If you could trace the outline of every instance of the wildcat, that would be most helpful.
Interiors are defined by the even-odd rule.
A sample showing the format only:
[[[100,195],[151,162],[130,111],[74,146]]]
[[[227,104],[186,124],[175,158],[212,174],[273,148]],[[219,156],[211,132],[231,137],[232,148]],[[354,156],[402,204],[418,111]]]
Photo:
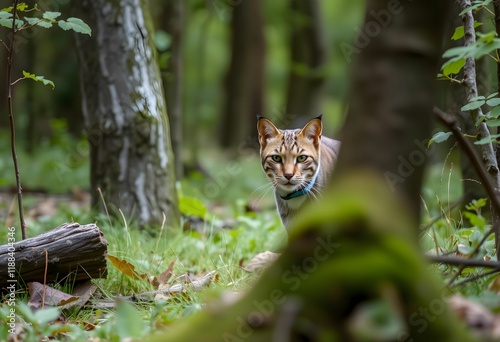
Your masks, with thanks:
[[[339,141],[322,136],[322,124],[321,115],[309,121],[302,129],[286,130],[279,129],[269,120],[263,117],[258,117],[257,127],[259,136],[261,163],[265,173],[274,186],[277,209],[284,227],[288,230],[291,222],[299,209],[307,202],[312,199],[316,199],[330,179],[341,145]]]

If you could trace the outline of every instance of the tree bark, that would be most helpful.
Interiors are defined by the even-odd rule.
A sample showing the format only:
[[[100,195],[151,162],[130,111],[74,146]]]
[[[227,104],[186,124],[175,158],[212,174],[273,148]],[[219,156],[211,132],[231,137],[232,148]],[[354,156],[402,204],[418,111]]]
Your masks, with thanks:
[[[47,271],[46,278],[47,282],[59,281],[66,278],[69,282],[97,278],[105,278],[107,274],[107,242],[99,228],[94,224],[81,225],[77,223],[65,223],[55,229],[32,238],[17,242],[12,245],[0,245],[0,287],[4,288],[10,284],[9,279],[26,284],[31,281],[44,282],[44,275]],[[9,257],[15,258],[15,278],[9,277]],[[10,255],[11,251],[15,254]]]
[[[226,95],[221,128],[220,143],[222,147],[235,149],[250,136],[256,135],[254,129],[256,116],[263,113],[264,107],[264,60],[265,48],[262,13],[262,0],[254,0],[250,1],[243,1],[233,8],[231,23],[231,60],[225,81],[225,91]]]
[[[302,127],[309,119],[322,113],[322,108],[325,91],[326,74],[324,68],[327,61],[327,49],[325,41],[320,2],[316,0],[307,1],[297,0],[290,0],[291,20],[290,48],[291,60],[286,102],[286,108],[287,116],[290,120],[290,127]]]
[[[140,0],[123,0],[117,1],[105,0],[91,1],[78,1],[79,15],[93,30],[91,37],[76,35],[82,87],[83,108],[91,151],[91,184],[92,204],[103,210],[106,206],[120,208],[127,218],[137,218],[141,224],[151,224],[161,222],[164,214],[169,225],[178,225],[179,217],[175,184],[174,160],[171,147],[169,126],[159,70],[156,62],[152,39],[153,33],[151,21],[145,2]],[[103,195],[103,201],[100,197],[99,190]]]
[[[462,84],[458,84],[455,82],[450,82],[444,85],[447,97],[446,112],[453,114],[459,119],[463,133],[475,135],[475,126],[468,113],[461,111],[461,107],[467,103],[465,88]],[[464,205],[469,203],[475,199],[486,197],[487,195],[482,184],[478,180],[478,175],[466,154],[460,148],[460,160],[462,176],[463,191],[464,195],[463,202]],[[464,26],[459,14],[461,11],[460,6],[455,2],[452,7],[452,20],[450,20],[449,36],[445,38],[445,50],[455,47],[463,46],[463,39],[457,40],[448,39],[457,27]],[[481,154],[479,146],[474,145],[474,149]],[[456,78],[463,79],[463,70]],[[484,65],[486,63],[481,63],[483,70],[486,69]]]
[[[422,153],[419,140],[429,138],[435,78],[440,57],[445,18],[451,2],[433,0],[389,2],[382,0],[369,0],[367,6],[364,29],[375,22],[373,14],[388,13],[390,19],[361,51],[352,71],[352,92],[348,118],[341,134],[343,143],[334,179],[321,202],[305,208],[291,229],[290,242],[277,262],[268,269],[245,297],[232,306],[209,305],[207,310],[190,319],[179,322],[178,326],[155,340],[253,341],[360,341],[364,340],[403,341],[470,341],[470,337],[451,314],[420,253],[417,242],[420,187],[422,180],[423,160],[407,174],[398,171],[403,157],[415,161],[416,151]],[[392,321],[400,325],[393,333],[385,336],[378,335],[365,324],[377,320],[373,305],[382,305],[397,318]],[[405,179],[401,184],[388,181],[386,171]]]

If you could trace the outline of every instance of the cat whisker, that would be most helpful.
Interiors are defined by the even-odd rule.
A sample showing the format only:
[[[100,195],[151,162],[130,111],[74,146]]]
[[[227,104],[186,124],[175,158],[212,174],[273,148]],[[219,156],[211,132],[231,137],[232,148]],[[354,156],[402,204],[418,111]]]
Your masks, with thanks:
[[[265,190],[263,193],[254,200],[252,202],[252,206],[259,207],[261,202],[266,196],[270,190],[274,190],[274,186],[271,184],[268,183],[261,186],[260,186],[255,190],[251,193],[254,194],[256,191]]]

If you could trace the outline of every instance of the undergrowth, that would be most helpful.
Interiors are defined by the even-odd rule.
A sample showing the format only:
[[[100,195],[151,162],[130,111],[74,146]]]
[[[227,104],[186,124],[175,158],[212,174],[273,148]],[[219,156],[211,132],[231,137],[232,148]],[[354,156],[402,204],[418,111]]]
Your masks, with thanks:
[[[225,292],[240,292],[250,287],[259,275],[245,272],[241,267],[258,253],[268,250],[277,251],[286,243],[287,238],[274,209],[271,191],[261,173],[255,178],[256,172],[260,172],[257,157],[239,161],[240,171],[226,178],[227,164],[220,162],[207,163],[212,178],[205,178],[199,174],[193,174],[182,182],[179,189],[182,204],[201,200],[204,220],[197,220],[195,225],[186,216],[184,224],[177,227],[154,226],[139,230],[135,222],[95,213],[85,208],[75,208],[63,203],[58,206],[57,215],[30,220],[29,235],[33,237],[66,221],[85,223],[96,222],[109,243],[108,254],[133,264],[137,272],[146,276],[142,279],[132,279],[108,262],[108,278],[92,280],[98,289],[87,306],[80,310],[62,310],[50,308],[33,313],[27,307],[28,293],[17,293],[17,312],[25,324],[23,339],[27,341],[38,341],[46,336],[62,340],[88,340],[92,338],[108,341],[120,341],[127,338],[142,338],[200,310],[207,302]],[[423,252],[467,256],[475,247],[490,226],[489,219],[483,216],[483,210],[489,204],[486,200],[478,199],[466,207],[452,205],[462,196],[460,171],[453,164],[458,165],[454,155],[449,155],[444,165],[430,166],[422,195],[423,204],[421,242]],[[174,260],[174,277],[185,274],[202,275],[214,270],[217,276],[207,289],[199,291],[187,288],[185,294],[151,302],[126,302],[119,297],[155,291],[148,279],[165,271]],[[495,275],[481,276],[488,271],[480,268],[465,268],[455,284],[474,278],[473,280],[451,288],[451,292],[461,293],[486,305],[494,311],[500,311],[500,302],[495,293],[486,290]],[[442,279],[444,287],[459,269],[454,266],[433,264],[429,266]],[[493,240],[490,236],[476,257],[495,259]],[[219,184],[219,193],[211,197],[202,191],[206,183]],[[8,340],[7,324],[0,326],[0,340]],[[7,316],[10,308],[5,304],[0,307],[0,320]],[[72,284],[61,285],[56,288],[71,293]],[[105,309],[101,303],[117,303],[113,308]],[[251,208],[261,211],[256,213]]]

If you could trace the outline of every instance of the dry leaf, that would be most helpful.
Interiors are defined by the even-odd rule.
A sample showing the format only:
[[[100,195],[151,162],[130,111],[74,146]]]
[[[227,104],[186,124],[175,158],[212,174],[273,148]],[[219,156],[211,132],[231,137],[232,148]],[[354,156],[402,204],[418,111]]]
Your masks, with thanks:
[[[187,285],[191,286],[195,291],[199,290],[203,287],[209,285],[214,279],[216,275],[216,271],[214,270],[198,278],[192,280],[190,279],[186,280]],[[169,286],[167,284],[163,284],[159,286],[159,290],[164,290],[169,293],[173,293],[184,292],[186,285],[182,284],[176,284]],[[186,276],[188,275],[183,275]]]
[[[159,293],[155,295],[154,300],[156,302],[163,301],[161,300],[165,301],[168,301],[171,297],[167,295],[160,293]]]
[[[166,270],[157,277],[159,284],[167,284],[168,280],[172,277],[173,273],[173,267],[177,259],[173,259],[169,264]]]
[[[45,306],[61,306],[72,302],[77,300],[79,298],[77,296],[73,296],[63,292],[55,289],[49,286],[45,286],[45,298],[43,302],[44,289],[44,285],[40,283],[36,282],[32,282],[28,284],[30,298],[28,304],[32,309],[37,309],[42,307],[42,301]]]
[[[500,293],[500,275],[497,275],[491,282],[488,286],[487,290],[494,292],[498,294]]]
[[[147,274],[140,274],[136,271],[134,266],[128,262],[124,260],[119,259],[113,256],[108,254],[107,256],[109,260],[113,263],[114,266],[124,274],[134,279],[143,279],[147,278]]]
[[[73,290],[72,295],[78,297],[78,300],[63,306],[64,309],[68,309],[74,307],[79,309],[83,307],[89,300],[91,296],[96,292],[97,286],[88,280],[76,286]]]
[[[269,252],[271,251],[265,251],[267,252],[260,253],[254,256],[243,269],[248,272],[253,272],[267,267],[277,260],[280,255],[279,253]]]

